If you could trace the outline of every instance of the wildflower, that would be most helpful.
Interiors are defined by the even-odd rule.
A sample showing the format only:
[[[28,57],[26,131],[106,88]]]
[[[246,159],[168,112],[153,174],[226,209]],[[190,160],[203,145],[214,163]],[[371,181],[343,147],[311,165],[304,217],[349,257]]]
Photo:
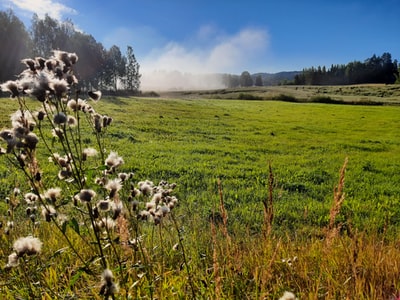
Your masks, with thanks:
[[[18,82],[18,86],[19,92],[22,92],[22,94],[29,94],[32,90],[34,86],[33,78],[29,76],[30,77],[22,77]]]
[[[291,292],[285,291],[283,295],[279,300],[297,300],[296,296]]]
[[[41,71],[31,90],[27,90],[26,92],[36,97],[40,102],[44,102],[50,90],[51,90],[49,84],[49,79],[48,74],[45,73]]]
[[[108,231],[113,230],[115,228],[115,224],[116,225],[114,220],[109,217],[105,218],[102,218],[100,222],[101,222],[101,226],[102,228],[106,228],[107,230]]]
[[[106,158],[105,163],[109,168],[113,170],[115,169],[124,163],[124,161],[122,157],[118,156],[118,153],[111,151],[108,157]]]
[[[37,64],[37,67],[41,70],[43,70],[45,67],[46,59],[45,59],[41,57],[36,57],[35,60]]]
[[[78,122],[76,118],[72,116],[69,115],[67,118],[67,122],[68,126],[73,127],[77,126]]]
[[[53,54],[56,59],[63,62],[67,67],[71,66],[71,61],[69,55],[69,53],[64,51],[57,50],[53,50]]]
[[[57,65],[58,64],[57,60],[53,59],[55,58],[50,58],[45,61],[45,65],[48,71],[53,71]]]
[[[81,106],[79,104],[80,101],[84,101],[81,99],[76,100],[72,99],[67,102],[67,105],[72,111],[76,111],[75,112],[80,110]]]
[[[164,217],[170,212],[170,208],[167,206],[161,206],[159,210],[162,216]]]
[[[110,200],[106,199],[108,200],[100,200],[97,204],[98,209],[101,211],[105,212],[109,211],[111,207],[111,203]]]
[[[30,132],[25,136],[23,140],[26,147],[32,150],[36,148],[36,146],[39,141],[38,137],[34,133]]]
[[[128,179],[132,178],[134,175],[134,173],[130,172],[132,173],[126,173],[122,172],[118,174],[118,178],[123,182],[127,180]]]
[[[135,200],[132,202],[132,210],[135,211],[138,209],[139,205],[139,201]]]
[[[18,196],[21,192],[21,190],[17,187],[15,187],[13,191],[14,196]]]
[[[58,125],[63,124],[67,122],[67,116],[62,112],[58,112],[60,113],[55,114],[53,118],[53,122]]]
[[[63,180],[71,176],[72,174],[72,173],[69,169],[65,168],[61,170],[60,170],[57,175],[60,180]]]
[[[154,186],[152,182],[147,180],[146,181],[138,183],[141,193],[147,196],[151,195],[153,192],[153,186]]]
[[[7,262],[6,268],[10,268],[18,266],[19,262],[18,261],[18,257],[17,253],[14,252],[8,256],[8,264]]]
[[[90,202],[96,195],[95,191],[88,189],[82,189],[78,195],[78,199],[82,202]]]
[[[71,64],[76,64],[77,60],[78,62],[78,57],[76,53],[69,53],[68,56],[70,60]]]
[[[131,191],[131,195],[132,197],[136,197],[140,196],[141,192],[139,189],[135,188],[134,187]]]
[[[39,199],[38,195],[35,194],[30,192],[24,195],[24,198],[28,205],[29,204],[33,204]]]
[[[46,116],[46,112],[45,112],[42,110],[41,110],[37,112],[36,115],[36,116],[39,121],[43,121],[45,116]]]
[[[155,204],[157,204],[161,202],[162,198],[162,193],[158,192],[154,194],[152,200]]]
[[[75,84],[79,83],[78,82],[77,78],[72,74],[67,74],[66,78],[66,82],[70,85]]]
[[[19,96],[19,91],[17,82],[11,80],[6,82],[0,86],[2,91],[6,92],[10,92],[11,94],[10,98],[14,98]]]
[[[103,296],[108,297],[118,293],[119,289],[119,288],[118,284],[114,282],[114,277],[112,271],[108,269],[105,269],[102,274],[101,277],[101,282],[100,295],[105,295]]]
[[[57,137],[61,139],[62,141],[64,138],[64,132],[61,128],[55,127],[57,128],[52,129],[52,135],[55,137]]]
[[[59,214],[57,215],[57,219],[59,223],[60,225],[61,223],[61,225],[66,223],[67,221],[68,223],[68,216],[64,214]]]
[[[14,128],[23,127],[26,131],[27,129],[32,130],[35,125],[34,119],[30,111],[19,109],[12,114],[11,114],[10,118],[13,129]]]
[[[123,205],[121,201],[117,201],[119,202],[113,202],[111,203],[111,207],[113,214],[113,219],[117,219],[120,214],[122,213],[123,209]]]
[[[66,81],[59,79],[55,79],[49,82],[49,87],[54,94],[57,98],[61,98],[63,95],[67,93],[68,89],[68,84]]]
[[[45,193],[45,198],[50,200],[53,203],[55,203],[58,197],[59,198],[61,195],[61,188],[49,188]]]
[[[112,122],[113,120],[112,118],[105,115],[103,116],[102,117],[102,126],[105,127],[109,126]]]
[[[95,114],[93,117],[94,123],[94,127],[96,131],[97,132],[101,132],[102,124],[101,119],[101,115],[99,114]]]
[[[145,205],[147,211],[153,211],[155,210],[157,205],[154,202],[150,201],[149,203],[148,201]]]
[[[138,216],[141,220],[147,220],[151,215],[149,211],[145,210],[144,210],[140,212]]]
[[[33,236],[29,236],[27,237],[23,237],[16,240],[13,245],[13,249],[15,250],[18,257],[22,257],[24,254],[31,255],[37,254],[41,252],[42,242],[37,238],[31,237]]]
[[[82,160],[84,160],[84,162],[87,158],[88,157],[96,156],[97,154],[98,153],[96,149],[89,147],[90,148],[85,148],[82,153]]]
[[[5,129],[0,132],[0,137],[4,140],[6,141],[14,138],[13,132],[11,130]]]
[[[54,207],[50,205],[45,205],[47,206],[43,206],[42,209],[41,213],[44,219],[48,222],[50,222],[52,217],[56,217],[57,216],[57,212]]]
[[[102,95],[101,91],[89,91],[88,94],[91,99],[95,101],[101,100],[100,99]]]
[[[29,59],[24,59],[20,61],[25,64],[26,64],[27,68],[28,66],[29,68],[32,72],[36,72],[36,61],[32,59],[28,58]]]
[[[154,223],[155,225],[159,225],[161,222],[161,216],[157,215],[156,214],[153,218]]]
[[[14,228],[14,222],[13,221],[9,221],[8,220],[7,225],[6,227],[12,229]]]
[[[119,179],[118,178],[114,178],[116,179],[110,180],[105,184],[105,188],[110,191],[110,198],[112,198],[121,190],[122,186],[122,185]]]

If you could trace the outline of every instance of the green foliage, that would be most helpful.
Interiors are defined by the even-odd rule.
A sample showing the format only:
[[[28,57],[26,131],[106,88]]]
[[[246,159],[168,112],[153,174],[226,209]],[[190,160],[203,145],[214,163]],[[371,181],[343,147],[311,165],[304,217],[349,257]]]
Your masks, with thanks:
[[[240,93],[238,97],[239,100],[262,100],[262,97],[253,95],[254,94],[244,93]]]
[[[397,60],[392,61],[391,54],[386,52],[379,56],[374,55],[363,62],[357,61],[350,62],[345,65],[333,65],[327,71],[325,66],[316,68],[312,67],[304,70],[301,74],[295,76],[294,84],[299,85],[333,85],[354,84],[377,83],[394,84],[399,74]]]

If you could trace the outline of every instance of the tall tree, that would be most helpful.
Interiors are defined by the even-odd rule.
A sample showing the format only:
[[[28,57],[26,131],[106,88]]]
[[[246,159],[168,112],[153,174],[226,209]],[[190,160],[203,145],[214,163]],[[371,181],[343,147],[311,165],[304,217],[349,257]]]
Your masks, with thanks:
[[[139,71],[140,66],[136,59],[133,50],[134,49],[130,46],[127,47],[126,60],[127,60],[126,67],[126,72],[125,83],[127,90],[132,91],[138,91],[140,87],[140,81],[141,75]]]
[[[241,73],[240,80],[240,85],[243,87],[248,87],[253,85],[253,81],[251,76],[249,72],[247,71],[245,71]]]
[[[106,75],[106,83],[112,87],[114,91],[118,91],[118,85],[121,80],[126,74],[126,68],[127,60],[122,54],[119,47],[114,45],[106,52],[106,65],[105,69]]]
[[[257,86],[263,86],[263,82],[262,77],[260,74],[255,77],[255,81],[254,85]]]
[[[70,40],[70,46],[73,50],[72,51],[76,52],[79,58],[80,62],[76,67],[77,75],[81,83],[85,89],[97,89],[102,87],[102,83],[104,74],[104,70],[106,63],[106,51],[101,43],[96,41],[93,36],[76,31],[73,36]]]
[[[20,73],[24,68],[20,61],[24,58],[30,57],[32,54],[30,50],[31,48],[31,43],[29,35],[24,25],[15,15],[11,9],[7,11],[0,11],[0,39],[1,43],[0,52],[0,65],[2,66],[0,69],[0,81],[3,82]]]

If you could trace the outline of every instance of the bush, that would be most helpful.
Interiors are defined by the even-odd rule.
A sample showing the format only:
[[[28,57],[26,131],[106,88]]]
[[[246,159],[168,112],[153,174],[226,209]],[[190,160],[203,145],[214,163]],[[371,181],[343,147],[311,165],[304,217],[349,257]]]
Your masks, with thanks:
[[[239,100],[263,100],[263,98],[262,97],[247,93],[240,93],[238,97]]]

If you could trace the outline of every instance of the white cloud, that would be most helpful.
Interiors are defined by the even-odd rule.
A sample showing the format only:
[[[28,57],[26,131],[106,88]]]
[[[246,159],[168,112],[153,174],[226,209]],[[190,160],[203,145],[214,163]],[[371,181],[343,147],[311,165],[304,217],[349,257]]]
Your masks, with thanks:
[[[262,56],[268,45],[269,37],[265,30],[257,29],[245,29],[232,36],[220,36],[214,39],[213,44],[203,47],[191,47],[175,42],[170,42],[161,48],[155,49],[146,56],[142,58],[141,64],[143,71],[162,70],[172,71],[177,70],[184,72],[200,73],[221,72],[231,72],[240,69],[245,70],[256,58]]]
[[[200,28],[196,40],[189,43],[197,46],[192,47],[188,46],[183,43],[171,42],[167,43],[164,47],[154,49],[140,60],[142,77],[142,87],[153,87],[162,82],[168,82],[171,88],[180,88],[179,83],[174,87],[171,78],[171,72],[178,71],[182,73],[200,74],[215,73],[237,73],[245,70],[249,70],[255,66],[260,64],[265,58],[269,42],[269,36],[266,30],[254,28],[246,28],[230,36],[218,33],[216,29],[209,26]]]
[[[32,13],[36,13],[41,19],[47,14],[54,19],[61,20],[64,14],[77,14],[76,10],[65,5],[61,3],[51,0],[9,0],[10,4],[11,3],[19,9],[25,11]]]

